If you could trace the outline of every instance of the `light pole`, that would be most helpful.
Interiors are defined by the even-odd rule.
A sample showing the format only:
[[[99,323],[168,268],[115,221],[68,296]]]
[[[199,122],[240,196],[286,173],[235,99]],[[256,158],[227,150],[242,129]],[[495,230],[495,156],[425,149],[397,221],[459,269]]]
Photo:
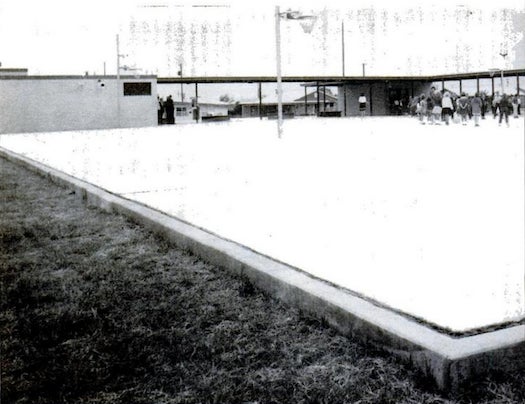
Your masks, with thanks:
[[[345,36],[344,25],[344,21],[342,21],[341,24],[341,30],[342,58],[342,76],[345,77]],[[347,110],[347,100],[346,98],[347,94],[346,90],[346,86],[343,80],[343,116],[346,116]]]
[[[277,107],[278,137],[281,138],[282,134],[283,115],[282,108],[282,84],[281,61],[281,46],[280,19],[284,18],[288,20],[310,20],[312,24],[305,24],[301,23],[303,29],[305,33],[310,33],[316,18],[315,16],[309,15],[302,15],[301,12],[288,10],[281,13],[279,6],[275,6],[275,26],[276,48],[276,63],[277,85],[277,93],[278,103]]]
[[[180,63],[179,68],[178,74],[182,80],[183,72],[182,67],[182,63]],[[183,84],[181,81],[181,101],[183,104],[184,100],[183,85]]]
[[[119,41],[119,36],[117,33],[116,37],[116,41],[117,61],[117,73],[116,77],[117,97],[117,126],[119,129],[121,125],[121,121],[120,114],[121,116],[120,95],[120,58],[124,56],[120,54]]]
[[[503,58],[503,66],[501,70],[501,82],[502,96],[505,92],[504,83],[504,72],[505,62],[505,58],[507,55],[508,54],[507,51],[503,50],[500,53],[500,54]]]
[[[276,46],[276,63],[277,85],[277,92],[278,104],[277,108],[278,130],[278,137],[281,138],[282,134],[282,88],[281,65],[281,50],[280,45],[281,41],[280,34],[280,21],[281,15],[279,6],[275,6],[275,24]]]

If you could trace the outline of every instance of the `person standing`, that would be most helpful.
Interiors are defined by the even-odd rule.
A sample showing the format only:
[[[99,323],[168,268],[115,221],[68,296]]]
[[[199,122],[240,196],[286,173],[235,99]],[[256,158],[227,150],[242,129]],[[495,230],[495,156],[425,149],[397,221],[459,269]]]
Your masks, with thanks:
[[[512,97],[512,104],[513,116],[514,118],[518,118],[518,95],[516,95]]]
[[[157,97],[157,102],[158,106],[157,110],[158,116],[158,125],[160,125],[163,123],[164,105],[162,98],[161,99],[158,95]]]
[[[363,117],[365,116],[367,107],[367,101],[366,97],[364,93],[361,93],[358,99],[359,108],[360,116]]]
[[[499,125],[501,125],[503,118],[504,115],[505,117],[505,121],[508,128],[509,124],[509,113],[512,109],[512,105],[509,98],[506,94],[503,94],[503,95],[500,100],[499,105],[499,109],[500,113],[499,118]]]
[[[453,112],[453,104],[449,91],[445,92],[443,97],[442,100],[442,114],[445,120],[446,125],[449,125],[450,117],[452,116]]]
[[[433,111],[434,105],[431,97],[429,95],[426,99],[427,113],[427,121],[429,124],[433,124],[434,122],[434,118]]]
[[[164,105],[166,112],[167,125],[168,124],[173,124],[175,123],[174,112],[174,103],[171,95],[169,95],[166,100],[166,101]]]
[[[501,116],[500,103],[502,98],[499,93],[500,92],[496,92],[493,97],[492,102],[492,108],[493,118],[496,119],[498,111],[499,110]]]
[[[457,103],[457,113],[459,114],[462,125],[466,125],[467,123],[467,117],[470,109],[471,113],[473,114],[472,110],[469,106],[469,102],[468,98],[465,93],[462,93]],[[481,108],[480,111],[481,113]]]
[[[430,96],[431,97],[433,106],[432,111],[433,119],[435,124],[440,124],[442,117],[442,96],[441,92],[437,91],[435,87],[431,87]]]
[[[480,96],[479,97],[479,93],[475,93],[474,97],[470,100],[470,103],[473,116],[475,124],[475,126],[479,126],[480,114],[481,116],[482,110],[482,106],[483,102]]]
[[[418,116],[419,120],[421,124],[425,124],[424,120],[427,115],[427,107],[426,96],[427,95],[423,94],[419,97],[419,100],[416,105],[416,112]]]
[[[478,96],[480,97],[482,103],[481,106],[481,119],[485,119],[485,114],[487,110],[487,104],[488,102],[487,97],[485,93],[480,93],[482,94]]]

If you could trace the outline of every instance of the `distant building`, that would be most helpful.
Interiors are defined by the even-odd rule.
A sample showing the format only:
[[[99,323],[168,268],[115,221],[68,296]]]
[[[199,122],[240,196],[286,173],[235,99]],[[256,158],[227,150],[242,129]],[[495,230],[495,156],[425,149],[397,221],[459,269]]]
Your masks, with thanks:
[[[200,121],[213,120],[220,120],[228,118],[229,116],[228,112],[231,107],[231,103],[219,102],[210,102],[205,100],[201,101],[199,98],[198,103],[198,116],[196,116],[196,109],[193,102],[183,102],[174,100],[175,112],[175,117],[176,123],[188,123],[195,122],[196,120]]]
[[[27,76],[28,74],[28,69],[24,68],[0,68],[0,76]]]
[[[337,111],[337,104],[338,100],[337,95],[334,95],[329,88],[324,87],[320,87],[319,92],[313,91],[302,97],[298,98],[291,98],[284,92],[282,99],[283,116],[299,116],[316,115],[323,112],[333,112]],[[276,116],[278,104],[277,95],[264,96],[261,100],[251,100],[240,102],[242,110],[242,117]]]

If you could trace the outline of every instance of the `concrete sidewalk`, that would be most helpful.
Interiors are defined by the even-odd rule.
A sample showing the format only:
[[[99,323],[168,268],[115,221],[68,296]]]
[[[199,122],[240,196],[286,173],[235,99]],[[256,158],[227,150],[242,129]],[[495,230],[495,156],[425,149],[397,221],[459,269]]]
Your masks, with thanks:
[[[432,377],[440,388],[445,390],[456,389],[473,378],[490,370],[512,371],[523,365],[525,352],[525,326],[521,325],[469,337],[455,338],[427,327],[410,319],[358,297],[342,289],[331,285],[252,251],[235,243],[223,239],[152,209],[109,193],[101,189],[45,166],[9,152],[0,150],[2,155],[44,175],[56,182],[71,188],[86,201],[107,211],[121,213],[159,234],[181,247],[189,250],[207,261],[247,278],[250,282],[268,292],[280,300],[323,320],[344,334],[353,336],[375,344],[417,367],[425,374]]]

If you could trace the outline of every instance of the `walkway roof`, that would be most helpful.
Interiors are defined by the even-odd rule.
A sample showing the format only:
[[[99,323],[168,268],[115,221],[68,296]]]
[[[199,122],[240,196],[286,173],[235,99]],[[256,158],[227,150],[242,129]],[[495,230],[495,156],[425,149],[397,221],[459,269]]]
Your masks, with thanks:
[[[485,71],[479,72],[452,74],[424,76],[323,76],[282,76],[282,82],[293,82],[310,83],[310,85],[317,85],[317,83],[324,85],[338,85],[362,82],[379,81],[423,81],[427,82],[447,80],[463,80],[470,79],[499,77],[502,71]],[[158,84],[168,84],[179,83],[190,84],[195,83],[199,84],[222,83],[260,83],[277,82],[276,76],[198,76],[194,77],[157,77]],[[508,76],[525,75],[525,68],[523,69],[504,70],[504,76]]]

